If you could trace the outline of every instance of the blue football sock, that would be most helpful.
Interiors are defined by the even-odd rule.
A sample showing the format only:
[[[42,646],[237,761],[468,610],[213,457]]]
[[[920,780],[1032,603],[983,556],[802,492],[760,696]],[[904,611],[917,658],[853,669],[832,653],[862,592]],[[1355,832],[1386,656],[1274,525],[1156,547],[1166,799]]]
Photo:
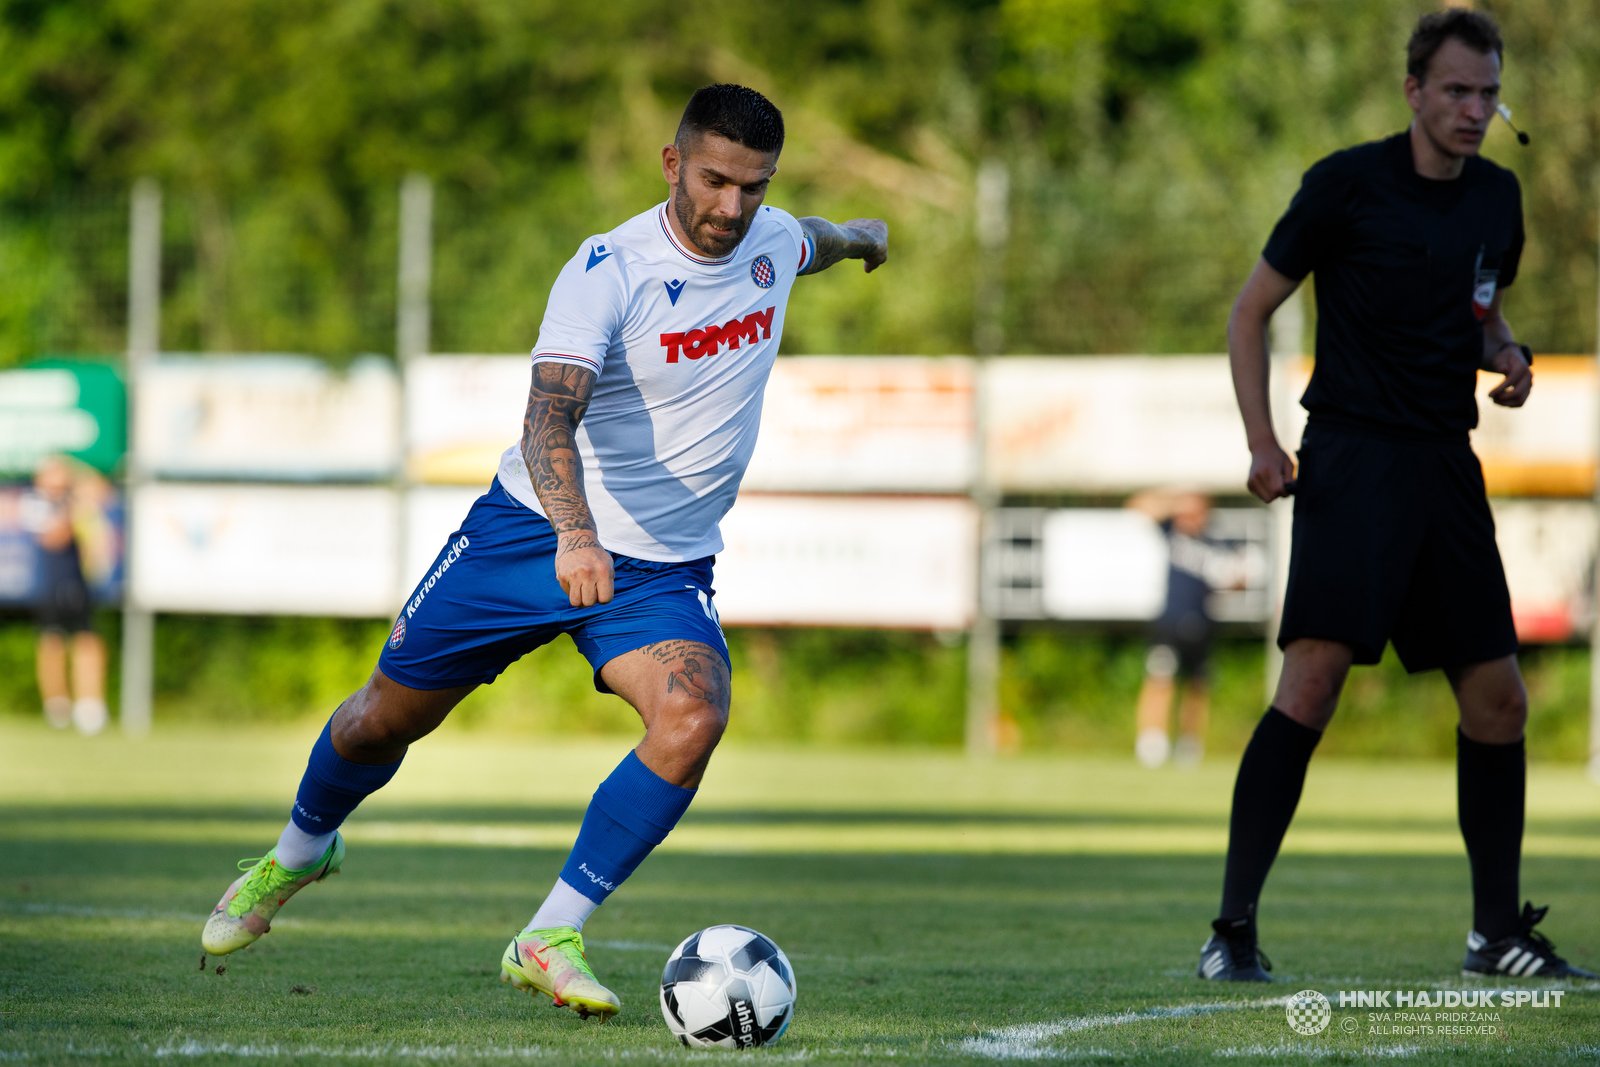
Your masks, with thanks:
[[[381,788],[394,776],[404,760],[385,765],[369,765],[353,763],[339,755],[331,741],[331,718],[313,746],[291,815],[292,822],[307,834],[322,835],[337,829],[365,797]]]
[[[656,845],[663,841],[687,809],[697,791],[674,786],[646,767],[632,751],[599,787],[588,807],[576,842],[559,879],[597,903],[603,902],[637,867]]]

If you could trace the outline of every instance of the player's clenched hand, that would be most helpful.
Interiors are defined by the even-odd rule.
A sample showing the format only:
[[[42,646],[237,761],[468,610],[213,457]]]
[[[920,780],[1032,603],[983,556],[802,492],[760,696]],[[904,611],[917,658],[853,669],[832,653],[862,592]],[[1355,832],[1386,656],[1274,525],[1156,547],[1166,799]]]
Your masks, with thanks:
[[[863,259],[865,272],[869,273],[887,261],[888,228],[885,221],[877,219],[854,219],[844,224],[856,233],[856,242],[860,247],[859,258]]]
[[[1504,375],[1503,381],[1489,391],[1488,395],[1497,405],[1516,408],[1523,405],[1531,391],[1533,376],[1531,368],[1517,348],[1509,345],[1501,348],[1490,361],[1489,369]]]
[[[614,575],[611,556],[600,544],[593,531],[572,531],[562,534],[555,562],[556,577],[563,591],[568,594],[570,604],[575,607],[609,603],[613,596]]]
[[[1274,441],[1269,445],[1252,450],[1252,463],[1247,485],[1251,492],[1264,502],[1269,503],[1285,494],[1285,484],[1294,478],[1295,469],[1293,459]]]

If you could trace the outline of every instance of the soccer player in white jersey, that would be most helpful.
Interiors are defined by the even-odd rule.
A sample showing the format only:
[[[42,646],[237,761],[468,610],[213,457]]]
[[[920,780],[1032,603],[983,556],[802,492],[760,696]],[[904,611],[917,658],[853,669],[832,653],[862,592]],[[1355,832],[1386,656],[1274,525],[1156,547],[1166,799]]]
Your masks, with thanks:
[[[695,92],[662,161],[670,199],[581,246],[554,284],[533,357],[533,377],[521,440],[504,453],[498,475],[450,539],[399,615],[371,679],[337,710],[314,745],[289,821],[277,845],[229,887],[204,927],[205,952],[225,955],[256,941],[291,894],[340,870],[346,849],[337,828],[358,803],[391,779],[410,744],[432,731],[464,696],[530,650],[568,632],[593,666],[596,688],[627,699],[644,721],[644,738],[594,793],[570,857],[547,898],[501,958],[502,979],[587,1015],[610,1016],[621,1005],[585,962],[581,930],[586,919],[672,829],[689,804],[728,720],[730,694],[728,655],[712,598],[713,555],[722,549],[718,523],[732,505],[756,441],[764,388],[780,344],[787,300],[795,279],[853,257],[872,271],[887,258],[887,226],[879,220],[798,219],[762,204],[784,140],[782,116],[760,93],[736,85],[712,85]]]

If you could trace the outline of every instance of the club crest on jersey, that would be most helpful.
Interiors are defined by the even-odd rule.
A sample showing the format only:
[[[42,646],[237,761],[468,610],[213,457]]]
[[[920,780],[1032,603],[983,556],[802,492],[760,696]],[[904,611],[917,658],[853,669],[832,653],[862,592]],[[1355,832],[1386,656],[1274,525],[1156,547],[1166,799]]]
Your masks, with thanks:
[[[397,618],[388,640],[388,647],[391,649],[397,649],[402,645],[406,634],[406,626],[404,614]]]
[[[762,289],[770,289],[776,281],[776,273],[772,262],[768,256],[764,254],[758,256],[752,263],[751,272],[752,282]]]
[[[1497,269],[1483,269],[1484,249],[1481,245],[1475,264],[1472,299],[1474,315],[1478,321],[1483,321],[1492,304],[1496,291],[1499,272]]]
[[[730,349],[738,349],[745,340],[751,343],[771,338],[771,327],[776,307],[769,307],[763,311],[755,311],[740,319],[735,319],[721,326],[713,325],[683,333],[660,333],[660,343],[666,350],[665,363],[678,363],[680,354],[692,360],[716,354],[724,344]]]
[[[675,306],[678,299],[684,289],[686,282],[682,280],[675,279],[670,281],[664,281],[663,284],[668,294],[672,305]]]
[[[1497,286],[1498,271],[1490,270],[1481,270],[1477,272],[1472,300],[1474,316],[1480,321],[1484,320],[1493,302]]]

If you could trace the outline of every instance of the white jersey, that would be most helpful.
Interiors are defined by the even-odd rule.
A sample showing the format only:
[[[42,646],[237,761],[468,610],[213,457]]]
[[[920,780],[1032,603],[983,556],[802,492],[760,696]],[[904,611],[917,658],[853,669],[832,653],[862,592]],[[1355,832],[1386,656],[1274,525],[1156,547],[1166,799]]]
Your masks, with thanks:
[[[798,273],[815,253],[796,220],[783,210],[764,206],[756,213],[742,242],[729,256],[714,260],[695,254],[674,237],[664,203],[583,244],[553,285],[532,361],[573,364],[598,372],[592,398],[577,432],[587,495],[602,546],[613,552],[654,561],[688,561],[722,551],[719,522],[732,505],[756,443],[765,386],[780,344],[787,299]],[[518,442],[504,452],[498,473],[502,485],[516,499],[542,515]]]

